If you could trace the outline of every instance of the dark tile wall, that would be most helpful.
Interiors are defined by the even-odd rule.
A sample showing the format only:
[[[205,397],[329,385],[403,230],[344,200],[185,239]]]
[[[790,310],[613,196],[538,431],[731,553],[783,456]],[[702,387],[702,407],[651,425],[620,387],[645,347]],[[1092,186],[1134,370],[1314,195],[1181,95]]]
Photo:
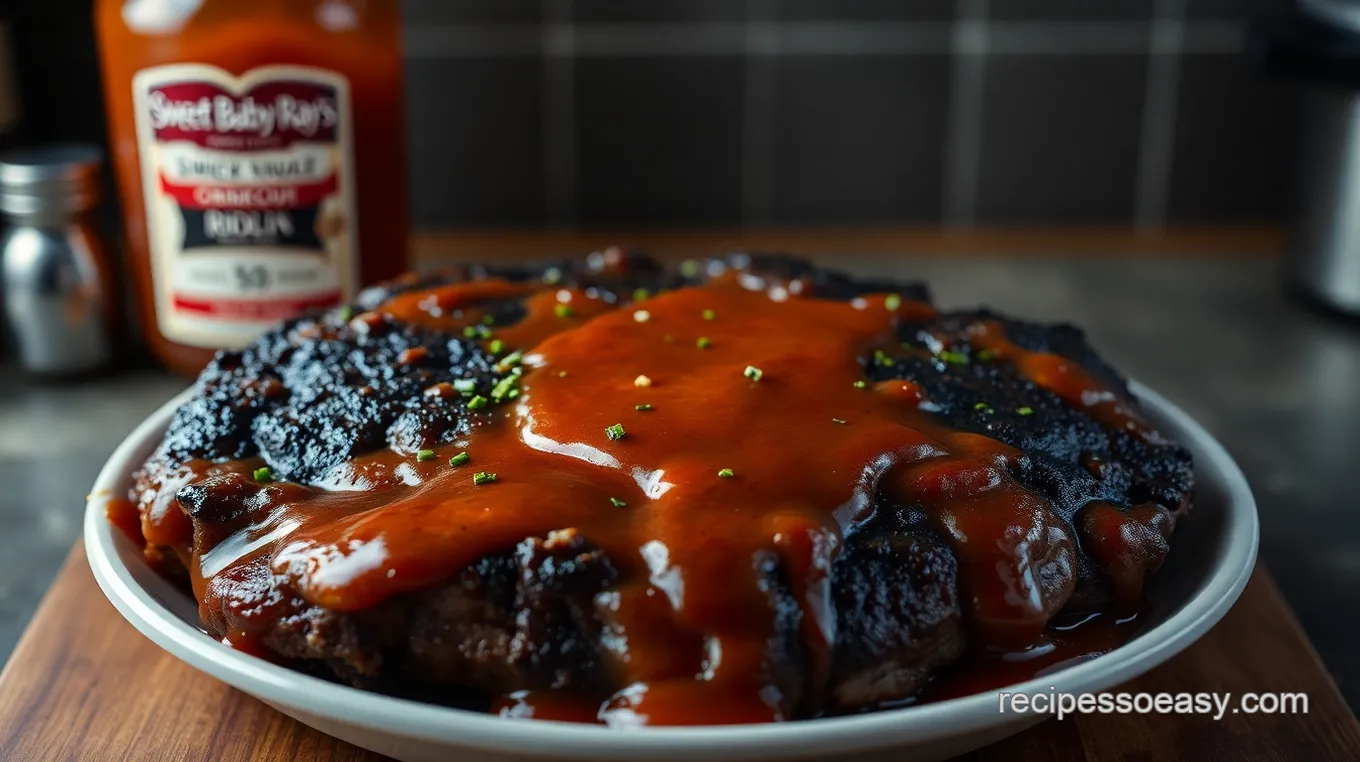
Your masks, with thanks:
[[[1275,221],[1289,211],[1298,94],[1290,85],[1264,81],[1249,71],[1241,50],[1247,19],[1288,9],[1287,0],[501,0],[394,0],[402,3],[407,25],[407,81],[413,220],[422,227],[885,225],[1203,224]],[[89,21],[91,0],[0,0],[13,16],[28,139],[103,140],[102,103]]]
[[[1059,223],[1120,223],[1134,219],[1142,105],[1147,68],[1145,55],[1098,55],[1074,61],[1072,56],[1056,55],[989,56],[984,75],[976,219],[1004,224],[1023,224],[1041,220]]]
[[[1286,85],[1264,82],[1249,71],[1241,50],[1247,19],[1287,8],[1289,0],[540,0],[542,4],[405,0],[411,33],[422,41],[411,65],[412,142],[415,219],[422,226],[893,225],[1196,224],[1275,221],[1287,212],[1294,136],[1295,93]],[[492,26],[507,39],[504,52],[458,49],[466,22]],[[436,129],[420,121],[434,107],[452,117]]]

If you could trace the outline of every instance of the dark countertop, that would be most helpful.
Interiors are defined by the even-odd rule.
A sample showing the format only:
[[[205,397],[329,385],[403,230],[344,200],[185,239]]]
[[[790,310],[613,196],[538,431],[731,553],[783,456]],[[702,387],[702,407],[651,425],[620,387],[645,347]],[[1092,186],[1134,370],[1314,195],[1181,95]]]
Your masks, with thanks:
[[[1360,476],[1360,323],[1346,324],[1305,310],[1281,293],[1273,260],[1252,258],[1174,259],[899,258],[825,258],[850,270],[928,279],[942,305],[986,304],[1024,318],[1071,321],[1086,328],[1096,346],[1121,370],[1157,389],[1196,418],[1228,447],[1247,475],[1258,500],[1262,522],[1261,560],[1269,567],[1353,709],[1360,707],[1360,652],[1352,646],[1360,624],[1360,500],[1353,485]],[[138,421],[187,384],[157,371],[130,372],[102,382],[42,387],[25,382],[15,370],[0,366],[0,656],[7,656],[79,531],[85,495],[105,458]]]

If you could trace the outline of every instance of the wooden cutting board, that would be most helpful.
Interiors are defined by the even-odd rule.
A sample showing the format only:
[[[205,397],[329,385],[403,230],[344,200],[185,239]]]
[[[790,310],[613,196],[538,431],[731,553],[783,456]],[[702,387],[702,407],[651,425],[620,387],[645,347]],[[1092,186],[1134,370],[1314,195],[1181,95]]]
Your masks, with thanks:
[[[135,760],[139,762],[194,760],[305,762],[374,762],[385,758],[321,734],[173,659],[124,622],[98,589],[88,569],[82,547],[77,544],[0,677],[0,760]],[[1268,574],[1259,568],[1238,604],[1216,628],[1186,652],[1120,690],[1155,692],[1305,692],[1309,698],[1307,715],[1229,715],[1217,722],[1206,716],[1148,715],[1091,715],[1051,721],[961,759],[978,761],[1162,761],[1239,760],[1255,762],[1310,760],[1360,761],[1360,728]]]

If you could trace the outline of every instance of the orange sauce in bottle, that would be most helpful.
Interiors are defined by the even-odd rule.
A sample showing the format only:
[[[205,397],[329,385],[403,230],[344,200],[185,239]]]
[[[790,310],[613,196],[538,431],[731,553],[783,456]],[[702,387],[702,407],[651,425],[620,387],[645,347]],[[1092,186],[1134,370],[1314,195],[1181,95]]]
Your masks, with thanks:
[[[362,284],[395,277],[408,267],[399,0],[96,0],[95,11],[109,121],[112,158],[117,171],[129,252],[148,345],[162,364],[182,373],[197,373],[218,349],[244,346],[269,324],[301,312],[346,302]]]

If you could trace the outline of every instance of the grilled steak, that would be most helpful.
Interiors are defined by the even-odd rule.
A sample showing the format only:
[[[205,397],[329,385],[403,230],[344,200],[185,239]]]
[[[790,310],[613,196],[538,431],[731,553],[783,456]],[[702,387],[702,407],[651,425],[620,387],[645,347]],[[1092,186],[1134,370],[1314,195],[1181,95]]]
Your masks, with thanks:
[[[972,651],[1032,646],[1055,616],[1132,609],[1147,575],[1160,566],[1175,519],[1190,507],[1191,456],[1143,420],[1125,382],[1072,327],[1023,323],[985,311],[937,312],[922,285],[862,281],[791,258],[742,254],[666,268],[647,257],[611,251],[542,267],[466,267],[374,286],[348,306],[284,323],[243,350],[218,353],[135,482],[148,558],[192,582],[208,631],[234,645],[328,670],[353,685],[461,704],[472,694],[540,709],[561,698],[612,724],[795,719],[907,701]]]

